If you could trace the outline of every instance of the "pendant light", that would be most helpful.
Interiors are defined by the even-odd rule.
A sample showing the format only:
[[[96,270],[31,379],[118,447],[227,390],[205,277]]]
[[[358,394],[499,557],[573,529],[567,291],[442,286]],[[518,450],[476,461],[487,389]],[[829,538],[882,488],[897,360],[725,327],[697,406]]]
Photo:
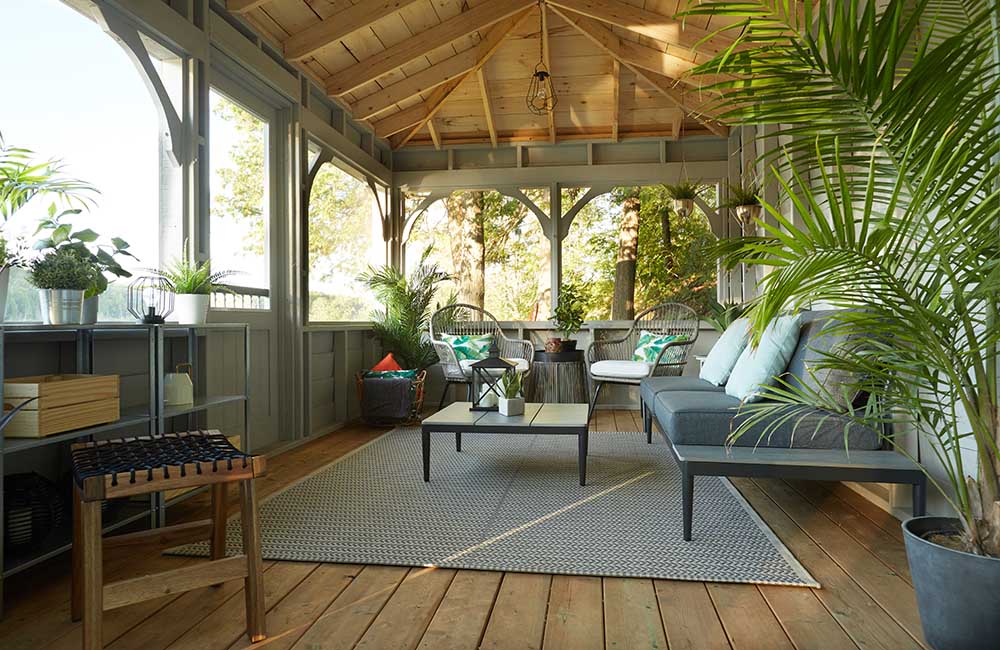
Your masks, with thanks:
[[[547,64],[545,10],[544,3],[539,1],[539,25],[540,59],[534,70],[526,97],[526,105],[530,112],[537,115],[544,115],[552,112],[557,104],[557,100],[551,78],[550,72]]]

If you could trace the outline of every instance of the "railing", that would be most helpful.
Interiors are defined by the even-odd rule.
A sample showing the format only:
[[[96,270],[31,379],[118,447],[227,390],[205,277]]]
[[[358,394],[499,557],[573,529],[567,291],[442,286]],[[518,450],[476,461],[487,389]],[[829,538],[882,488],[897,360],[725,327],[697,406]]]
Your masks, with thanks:
[[[248,310],[270,310],[270,293],[269,289],[231,285],[218,285],[217,290],[211,294],[211,305],[213,309]]]

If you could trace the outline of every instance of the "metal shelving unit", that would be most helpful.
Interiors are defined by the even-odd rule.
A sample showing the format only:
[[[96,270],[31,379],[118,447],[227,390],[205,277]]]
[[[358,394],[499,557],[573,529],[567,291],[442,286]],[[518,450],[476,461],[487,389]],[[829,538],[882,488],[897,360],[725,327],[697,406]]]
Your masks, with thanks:
[[[243,447],[248,449],[250,362],[249,325],[214,323],[192,325],[177,324],[153,325],[125,323],[100,323],[94,325],[50,326],[35,324],[0,325],[0,395],[2,391],[5,368],[4,360],[7,349],[19,339],[35,342],[72,343],[75,347],[75,373],[93,373],[95,357],[95,340],[113,337],[117,334],[145,334],[149,381],[147,403],[124,409],[118,421],[42,438],[6,438],[0,430],[0,477],[4,476],[7,463],[19,453],[81,440],[106,437],[119,431],[140,429],[149,434],[165,433],[174,418],[187,417],[186,428],[190,428],[197,415],[220,406],[242,402],[244,406],[243,430],[240,434]],[[191,405],[167,407],[164,403],[164,374],[169,370],[165,353],[167,342],[180,338],[185,339],[187,360],[197,362],[199,353],[199,337],[208,332],[240,331],[244,340],[244,390],[243,394],[199,395]],[[3,521],[0,517],[0,556],[3,560],[0,576],[0,610],[2,610],[2,589],[3,579],[71,549],[70,504],[66,504],[67,520],[37,545],[25,551],[6,553],[3,544]],[[151,527],[165,524],[167,507],[193,495],[189,493],[167,500],[155,493],[147,502],[125,500],[116,510],[120,511],[104,528],[107,533],[148,518]],[[0,513],[3,513],[4,495],[0,481]]]

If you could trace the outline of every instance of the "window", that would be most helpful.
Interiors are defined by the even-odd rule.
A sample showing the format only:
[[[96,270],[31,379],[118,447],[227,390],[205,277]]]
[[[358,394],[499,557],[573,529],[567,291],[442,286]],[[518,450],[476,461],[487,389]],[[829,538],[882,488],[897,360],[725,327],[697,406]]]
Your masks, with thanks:
[[[0,24],[4,25],[4,46],[30,65],[8,65],[0,68],[0,87],[12,92],[0,105],[0,129],[8,145],[33,149],[38,160],[62,159],[67,175],[89,182],[99,190],[94,208],[70,219],[75,229],[89,228],[102,235],[102,241],[117,236],[127,241],[137,260],[126,258],[118,260],[132,274],[160,264],[159,218],[165,190],[160,185],[160,124],[155,105],[134,64],[119,44],[94,23],[57,0],[0,2]],[[22,269],[13,270],[6,309],[6,321],[37,321],[41,318],[37,293]],[[30,244],[34,241],[35,223],[45,215],[50,201],[44,198],[33,200],[3,227],[8,240],[21,236]],[[127,279],[119,279],[100,297],[100,320],[133,320],[126,307]],[[161,69],[173,63],[153,60]]]
[[[588,320],[631,319],[627,312],[612,313],[615,294],[619,293],[622,303],[632,303],[632,315],[664,301],[688,304],[700,314],[707,314],[716,294],[716,258],[705,253],[705,246],[715,239],[705,215],[697,208],[684,219],[673,211],[668,194],[662,186],[620,187],[593,200],[577,214],[562,245],[563,261],[563,283],[572,282],[580,284],[589,298]],[[586,192],[586,188],[564,189],[563,204],[567,209]],[[702,196],[710,205],[715,203],[716,187],[707,186],[702,189]],[[634,282],[629,282],[628,264],[630,258],[634,260]]]
[[[213,298],[213,307],[261,308],[266,310],[269,306],[270,271],[269,234],[270,213],[268,148],[269,126],[267,121],[213,88],[209,92],[210,106],[211,217],[210,228],[210,253],[214,271],[230,270],[237,272],[225,282],[236,287],[234,292],[216,294]]]
[[[522,202],[493,191],[461,191],[435,203],[417,218],[407,243],[406,264],[410,272],[418,262],[423,251],[431,247],[431,258],[454,276],[453,284],[442,289],[441,300],[452,290],[459,301],[483,306],[500,320],[546,320],[550,313],[551,247],[536,216]],[[529,188],[522,191],[545,213],[549,211],[548,190]]]
[[[377,266],[386,263],[386,246],[382,236],[381,219],[375,197],[368,184],[333,163],[324,163],[318,171],[310,193],[308,220],[309,290],[309,320],[317,322],[348,321],[366,321],[377,304],[370,291],[356,279],[368,266]]]

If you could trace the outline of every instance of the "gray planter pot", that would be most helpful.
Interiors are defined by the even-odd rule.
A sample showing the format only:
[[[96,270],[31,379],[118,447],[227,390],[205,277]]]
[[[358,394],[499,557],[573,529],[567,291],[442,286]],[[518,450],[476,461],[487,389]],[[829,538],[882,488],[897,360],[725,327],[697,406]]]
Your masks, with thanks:
[[[94,324],[98,322],[99,302],[100,295],[96,295],[89,298],[85,298],[83,304],[83,312],[81,322],[83,324]]]
[[[946,548],[925,540],[924,535],[934,532],[957,530],[960,526],[958,519],[939,517],[919,517],[909,519],[902,525],[906,550],[918,604],[924,636],[930,645],[937,650],[981,650],[996,649],[1000,636],[1000,558],[985,557]]]
[[[81,324],[83,316],[84,290],[58,289],[38,289],[42,317],[44,322],[51,325]]]

